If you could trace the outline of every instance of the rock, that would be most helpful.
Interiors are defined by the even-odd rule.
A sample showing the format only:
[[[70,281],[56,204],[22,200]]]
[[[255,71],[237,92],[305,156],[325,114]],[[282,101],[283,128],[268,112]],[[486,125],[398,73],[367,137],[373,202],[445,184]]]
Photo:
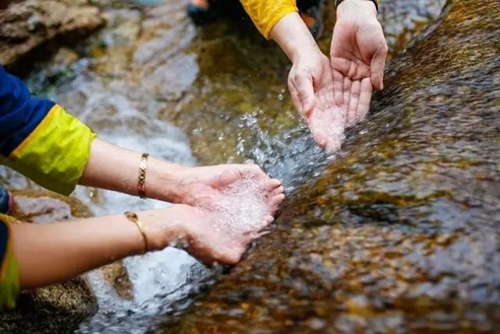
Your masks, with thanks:
[[[393,57],[406,49],[409,42],[427,27],[438,19],[446,3],[446,0],[407,1],[393,0],[383,0],[379,10],[379,19],[382,24],[389,49],[389,60]]]
[[[119,297],[125,300],[132,300],[134,295],[133,294],[133,285],[130,279],[127,271],[125,267],[121,261],[116,262],[108,265],[100,269],[103,277],[105,281],[111,285],[116,292]]]
[[[16,309],[12,311],[2,311],[0,314],[0,333],[26,333],[41,334],[64,333],[72,333],[78,328],[79,324],[89,317],[97,311],[97,302],[86,280],[82,278],[76,278],[69,281],[32,292],[23,292],[19,297]]]
[[[32,223],[50,223],[55,221],[72,220],[80,218],[86,218],[94,216],[90,210],[79,201],[73,198],[60,195],[59,194],[43,190],[24,190],[20,191],[13,191],[15,198],[12,215],[20,221]]]
[[[80,323],[94,314],[97,310],[97,301],[86,279],[79,277],[63,283],[28,292],[22,292],[19,297],[16,310],[0,312],[0,333],[72,333]],[[12,215],[16,218],[25,222],[42,223],[72,219],[91,217],[91,211],[75,199],[71,199],[47,191],[33,190],[31,191],[14,191],[15,201]]]
[[[92,32],[104,25],[105,21],[97,8],[88,5],[86,1],[51,1],[30,0],[12,4],[5,10],[0,12],[0,64],[6,66],[10,71],[19,72],[26,71],[26,66],[22,66],[26,61],[40,54],[49,55],[54,48],[62,44],[73,44],[88,36]]]
[[[233,269],[208,295],[199,299],[185,316],[165,327],[167,333],[269,333],[290,331],[300,333],[361,332],[365,333],[500,332],[500,138],[500,27],[498,23],[500,4],[497,0],[457,0],[449,3],[440,22],[427,29],[401,57],[394,59],[387,75],[386,90],[376,97],[372,112],[364,122],[350,131],[343,150],[333,159],[320,161],[309,177],[320,174],[288,196],[288,200],[273,232],[261,240],[246,260]]]

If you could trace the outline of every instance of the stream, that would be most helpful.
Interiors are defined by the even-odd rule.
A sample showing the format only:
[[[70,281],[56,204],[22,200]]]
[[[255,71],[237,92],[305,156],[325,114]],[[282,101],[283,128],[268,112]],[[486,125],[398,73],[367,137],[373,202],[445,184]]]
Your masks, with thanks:
[[[189,166],[253,160],[273,176],[282,180],[288,194],[325,172],[326,162],[336,160],[335,156],[327,157],[315,144],[293,109],[286,87],[286,78],[289,66],[286,59],[276,47],[259,36],[249,21],[229,17],[203,27],[196,27],[185,17],[183,1],[137,1],[127,4],[115,1],[102,1],[100,5],[107,16],[108,24],[104,29],[73,49],[63,48],[49,61],[37,65],[27,80],[33,93],[50,97],[91,127],[102,138],[115,144]],[[99,271],[88,274],[99,301],[99,312],[88,322],[81,325],[80,333],[138,333],[155,332],[168,315],[180,315],[190,306],[195,296],[215,282],[222,270],[208,270],[184,252],[170,248],[156,253],[126,259],[124,263],[133,284],[133,300],[123,300],[104,280]],[[387,36],[391,57],[403,51],[413,37],[439,17],[445,1],[435,0],[403,1],[384,0],[380,15]],[[91,208],[95,215],[118,214],[131,209],[139,210],[163,207],[165,203],[149,200],[145,201],[121,194],[79,187],[73,195]],[[2,178],[8,179],[11,187],[22,189],[37,188],[35,184],[12,172],[1,169]],[[330,36],[327,32],[319,43],[327,51]]]

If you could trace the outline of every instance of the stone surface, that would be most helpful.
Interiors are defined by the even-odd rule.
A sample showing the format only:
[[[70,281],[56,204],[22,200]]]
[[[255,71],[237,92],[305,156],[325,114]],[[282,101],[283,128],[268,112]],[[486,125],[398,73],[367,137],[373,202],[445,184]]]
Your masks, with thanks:
[[[81,278],[76,278],[67,282],[38,290],[34,292],[24,292],[19,297],[17,306],[14,311],[4,311],[0,312],[0,333],[31,333],[36,334],[71,333],[78,328],[79,324],[97,311],[97,303],[93,294],[87,282]]]
[[[28,223],[50,223],[55,221],[72,220],[80,218],[92,217],[92,212],[79,201],[73,198],[69,198],[55,193],[43,190],[18,190],[13,192],[15,198],[12,215],[20,221]]]
[[[52,1],[30,0],[12,4],[5,10],[0,12],[0,63],[12,71],[21,72],[26,71],[26,61],[35,56],[41,55],[48,56],[54,48],[62,44],[74,44],[90,34],[105,23],[104,19],[97,8],[88,5],[86,1]]]
[[[500,3],[496,1],[455,0],[447,7],[443,20],[425,31],[402,56],[394,60],[387,74],[386,90],[375,98],[372,115],[350,132],[343,149],[335,158],[318,160],[313,173],[304,168],[308,182],[291,193],[273,232],[261,240],[246,260],[236,267],[204,297],[200,298],[186,315],[177,322],[170,320],[165,326],[166,333],[269,333],[286,332],[309,333],[353,332],[374,333],[468,333],[500,331],[500,56],[500,29],[497,19],[500,14]]]

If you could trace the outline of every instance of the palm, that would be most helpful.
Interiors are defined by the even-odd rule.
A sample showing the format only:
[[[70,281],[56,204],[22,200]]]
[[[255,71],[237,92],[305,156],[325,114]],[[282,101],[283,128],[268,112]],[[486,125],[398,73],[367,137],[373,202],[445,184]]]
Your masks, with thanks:
[[[335,101],[347,113],[347,126],[353,126],[365,116],[369,110],[373,88],[382,89],[383,69],[387,48],[381,27],[378,21],[350,20],[342,20],[337,22],[334,31],[331,48],[331,64],[333,75]]]
[[[316,142],[323,147],[329,152],[333,152],[339,149],[342,143],[345,125],[345,114],[343,110],[335,104],[333,92],[333,81],[328,58],[321,53],[318,48],[318,52],[314,54],[310,54],[307,58],[298,60],[294,65],[291,70],[289,78],[289,87],[292,98],[296,107],[300,112],[304,121],[310,128]]]
[[[321,146],[325,148],[327,152],[334,152],[339,149],[344,138],[344,133],[346,117],[345,111],[341,107],[336,105],[333,93],[333,84],[330,77],[327,84],[319,85],[315,91],[315,102],[314,107],[311,113],[304,117],[307,124],[310,128],[316,141]]]

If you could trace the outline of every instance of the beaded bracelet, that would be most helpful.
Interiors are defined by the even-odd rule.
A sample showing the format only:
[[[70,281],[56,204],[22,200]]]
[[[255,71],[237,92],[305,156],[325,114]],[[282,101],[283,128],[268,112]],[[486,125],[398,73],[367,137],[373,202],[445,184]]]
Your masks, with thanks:
[[[145,199],[146,197],[146,173],[149,154],[150,153],[143,153],[139,164],[139,169],[138,184],[137,189],[138,187],[138,194],[140,198]]]

